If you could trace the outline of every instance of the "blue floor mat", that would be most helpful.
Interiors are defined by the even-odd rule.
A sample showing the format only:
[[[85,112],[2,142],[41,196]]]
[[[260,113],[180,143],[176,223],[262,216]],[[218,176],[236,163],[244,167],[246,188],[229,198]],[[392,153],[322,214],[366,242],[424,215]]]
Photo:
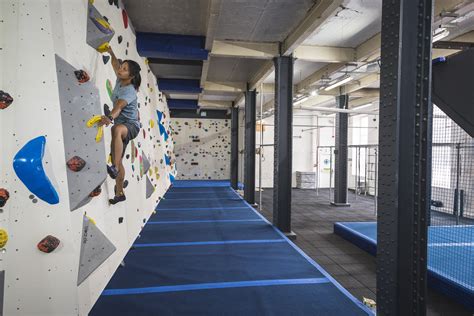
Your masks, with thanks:
[[[177,181],[166,195],[174,198],[163,200],[155,215],[151,216],[134,245],[125,258],[125,266],[118,269],[90,313],[92,315],[286,315],[372,315],[371,311],[352,296],[314,262],[247,204],[230,188],[214,182],[183,182]],[[183,209],[183,200],[193,197],[195,201]],[[222,199],[198,200],[206,196],[226,196]]]
[[[459,225],[461,226],[430,226],[428,230],[428,282],[429,286],[448,296],[474,311],[474,226]],[[343,222],[334,224],[334,232],[344,238],[372,254],[376,256],[377,232],[377,223],[373,222]]]

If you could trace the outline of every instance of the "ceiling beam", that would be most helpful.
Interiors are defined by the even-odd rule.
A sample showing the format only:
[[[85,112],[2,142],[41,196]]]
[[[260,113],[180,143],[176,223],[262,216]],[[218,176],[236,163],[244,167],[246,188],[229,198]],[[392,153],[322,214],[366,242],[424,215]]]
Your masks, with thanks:
[[[203,86],[204,91],[207,92],[222,92],[237,93],[244,92],[246,89],[246,83],[240,82],[216,82],[206,81]]]
[[[356,54],[356,50],[352,48],[334,47],[315,46],[305,45],[301,45],[294,50],[293,56],[298,59],[308,61],[314,62],[337,63],[351,62],[355,61]]]
[[[202,108],[220,108],[218,109],[227,108],[231,108],[233,103],[232,101],[228,101],[208,100],[203,100],[202,97],[199,97],[198,101],[198,105]]]
[[[205,45],[205,50],[212,51],[214,39],[214,36],[218,19],[220,12],[221,4],[221,0],[210,0],[208,10],[209,14],[207,22],[207,27]],[[210,60],[212,57],[209,56],[208,60],[203,61],[202,69],[201,78],[200,82],[201,86],[206,82],[209,68]]]
[[[346,1],[342,0],[321,0],[316,2],[316,3],[297,27],[285,39],[282,44],[282,54],[287,56],[293,53],[295,49],[299,46],[312,34],[329,18],[335,15],[339,10],[343,10],[340,6]]]
[[[210,54],[213,56],[226,57],[243,58],[266,59],[271,59],[279,54],[279,43],[265,43],[251,42],[231,41],[227,41],[215,40]]]
[[[367,88],[367,87],[379,82],[380,78],[380,74],[376,73],[372,73],[372,74],[362,77],[347,84],[340,87],[344,87],[344,89],[343,93],[346,94],[350,94],[355,92],[361,89]],[[324,89],[319,91],[320,96],[321,95],[330,95],[334,96],[342,94],[341,93],[339,87],[326,91]]]
[[[344,64],[340,63],[335,63],[337,64],[330,64],[318,70],[297,84],[295,92],[305,92],[310,90],[312,85],[313,85],[322,79],[323,77],[328,76],[332,73],[344,67]]]

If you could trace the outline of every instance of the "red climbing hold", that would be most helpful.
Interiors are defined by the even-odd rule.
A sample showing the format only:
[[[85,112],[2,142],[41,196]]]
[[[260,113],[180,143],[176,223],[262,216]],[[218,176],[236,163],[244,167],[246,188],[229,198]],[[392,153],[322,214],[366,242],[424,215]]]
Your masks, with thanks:
[[[9,193],[6,189],[0,188],[0,207],[6,206],[5,205],[6,203],[9,198]]]
[[[1,90],[0,91],[0,109],[5,109],[13,102],[13,98],[7,93]]]
[[[82,170],[86,164],[86,163],[83,159],[78,156],[75,156],[68,160],[67,165],[70,170],[76,172],[78,172]]]
[[[101,194],[101,187],[100,185],[94,189],[90,194],[89,196],[91,197],[95,197]]]
[[[37,246],[39,250],[46,253],[50,253],[56,249],[59,245],[60,244],[60,240],[57,238],[51,235],[48,235],[39,242]]]
[[[76,77],[79,82],[80,83],[84,83],[90,80],[90,78],[88,74],[83,70],[76,70],[78,71],[74,71],[74,73]]]
[[[122,10],[122,14],[124,26],[125,30],[128,26],[128,16],[125,10],[123,8]]]

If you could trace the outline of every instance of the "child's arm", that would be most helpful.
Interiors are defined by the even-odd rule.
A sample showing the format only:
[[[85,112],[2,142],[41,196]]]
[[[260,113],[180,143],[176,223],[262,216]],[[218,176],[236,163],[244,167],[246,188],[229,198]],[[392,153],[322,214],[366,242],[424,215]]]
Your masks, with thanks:
[[[112,61],[112,65],[115,73],[117,76],[118,71],[120,67],[120,63],[116,57],[110,45],[107,51],[111,56]]]

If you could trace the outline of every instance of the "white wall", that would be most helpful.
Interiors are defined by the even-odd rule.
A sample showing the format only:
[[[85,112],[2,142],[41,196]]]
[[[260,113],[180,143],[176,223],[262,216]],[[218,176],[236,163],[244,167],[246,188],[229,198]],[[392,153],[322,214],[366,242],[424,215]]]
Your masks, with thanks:
[[[226,119],[215,119],[171,118],[171,128],[173,132],[175,142],[174,146],[176,158],[177,179],[224,180],[230,178],[230,120]]]
[[[143,128],[135,140],[140,156],[142,151],[150,157],[151,168],[149,175],[156,189],[151,198],[145,199],[146,175],[139,176],[140,164],[138,157],[133,164],[130,159],[124,159],[126,178],[130,183],[126,190],[127,200],[111,208],[106,201],[113,196],[114,181],[108,178],[102,186],[102,194],[83,207],[71,212],[70,207],[59,95],[55,59],[55,53],[78,69],[84,69],[89,73],[92,82],[99,90],[101,103],[111,104],[105,86],[106,79],[116,82],[110,61],[105,66],[100,54],[86,44],[87,0],[36,0],[32,1],[2,0],[0,4],[0,18],[3,22],[0,29],[0,89],[9,93],[15,100],[9,108],[0,111],[0,187],[5,188],[10,192],[10,199],[0,213],[0,227],[8,231],[10,237],[6,247],[6,252],[0,253],[0,269],[5,271],[5,293],[2,312],[6,315],[86,315],[115,271],[157,203],[168,187],[170,167],[163,163],[164,152],[173,149],[171,137],[166,143],[158,131],[156,109],[168,113],[166,101],[160,97],[156,87],[156,79],[135,49],[135,38],[131,26],[124,28],[121,10],[105,1],[95,1],[96,8],[108,18],[116,33],[111,42],[118,58],[136,60],[142,68],[142,84],[138,96],[140,105],[140,115]],[[12,165],[12,158],[26,142],[40,135],[47,135],[46,148],[52,158],[46,160],[49,169],[48,176],[56,179],[56,187],[60,200],[59,204],[51,205],[41,200],[34,204],[29,197],[31,193],[15,174]],[[86,213],[96,221],[97,226],[118,249],[78,287],[77,281],[83,217]],[[35,245],[49,233],[61,239],[61,246],[50,254],[41,253]],[[110,131],[107,127],[101,146],[109,153]],[[117,39],[118,34],[123,36],[123,41],[119,46]],[[120,216],[124,218],[122,225],[117,221]],[[154,127],[150,127],[150,120],[154,121]],[[107,160],[104,155],[104,169]]]

